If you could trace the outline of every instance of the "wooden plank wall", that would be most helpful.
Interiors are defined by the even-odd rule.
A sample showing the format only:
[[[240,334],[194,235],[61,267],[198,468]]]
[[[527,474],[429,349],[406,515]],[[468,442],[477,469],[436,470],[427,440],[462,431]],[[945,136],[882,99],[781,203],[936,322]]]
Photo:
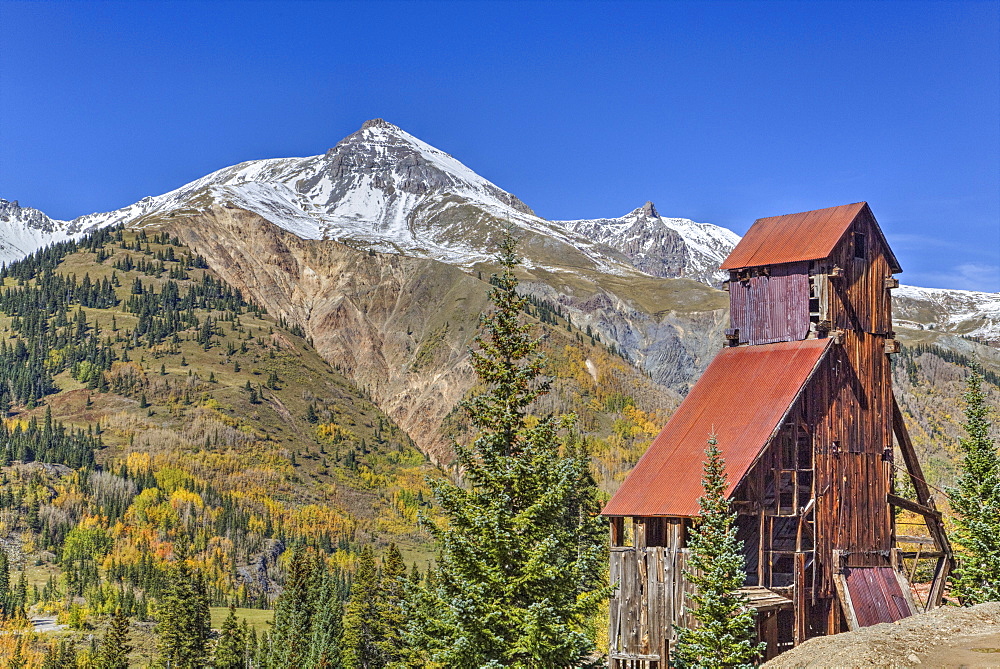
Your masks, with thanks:
[[[862,213],[851,227],[824,265],[831,270],[834,265],[843,269],[843,276],[832,280],[833,287],[830,306],[830,318],[835,329],[852,330],[874,334],[887,335],[892,331],[890,291],[886,287],[886,278],[891,277],[891,270],[870,217]],[[863,259],[855,258],[854,232],[862,233],[865,240],[865,255]]]
[[[623,669],[635,667],[665,667],[670,644],[676,637],[673,625],[688,626],[692,624],[687,598],[694,590],[683,576],[688,550],[671,547],[657,546],[653,547],[612,547],[610,555],[611,559],[610,574],[612,584],[616,584],[610,601],[609,640],[609,654],[612,669]]]

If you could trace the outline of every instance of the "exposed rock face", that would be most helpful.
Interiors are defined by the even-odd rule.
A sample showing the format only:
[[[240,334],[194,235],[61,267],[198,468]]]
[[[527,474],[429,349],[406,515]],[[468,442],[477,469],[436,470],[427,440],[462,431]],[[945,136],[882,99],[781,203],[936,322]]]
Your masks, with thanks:
[[[26,226],[52,233],[56,228],[55,222],[41,211],[28,207],[21,207],[18,201],[8,201],[0,198],[0,223],[8,226],[20,223]]]
[[[207,258],[213,269],[274,315],[303,326],[319,352],[360,387],[435,460],[450,459],[450,447],[438,432],[442,419],[460,399],[473,380],[465,357],[478,315],[486,307],[485,284],[455,268],[428,260],[361,252],[338,243],[302,240],[276,227],[252,212],[215,206],[201,213],[162,227]],[[430,351],[420,347],[441,327],[452,333]]]
[[[623,253],[633,266],[643,272],[657,277],[684,277],[718,286],[727,277],[727,273],[718,271],[719,265],[739,241],[739,235],[715,225],[697,223],[687,219],[661,217],[651,201],[641,207],[620,218],[565,221],[558,222],[569,229]]]
[[[452,193],[467,193],[471,199],[495,200],[520,212],[533,215],[532,210],[516,197],[480,177],[450,156],[416,139],[381,118],[365,121],[360,130],[342,140],[325,154],[323,163],[312,176],[297,183],[295,188],[301,193],[311,192],[326,179],[332,184],[325,201],[313,201],[320,206],[334,207],[346,199],[353,190],[364,188],[366,181],[385,192],[389,200],[405,198],[405,194],[424,196],[437,191]],[[395,209],[394,203],[387,202],[384,209],[387,213]]]
[[[273,314],[303,326],[320,353],[362,389],[413,438],[419,447],[437,461],[451,460],[451,446],[441,432],[442,421],[475,382],[466,358],[480,314],[488,308],[487,283],[457,268],[431,260],[360,251],[339,243],[300,239],[250,211],[215,205],[198,213],[152,223],[153,229],[165,229],[205,257],[215,271]],[[561,282],[556,274],[526,271],[524,289],[564,306],[581,329],[588,324],[618,341],[653,379],[683,392],[722,344],[719,332],[725,319],[724,293],[693,282],[649,279],[646,286],[623,279],[620,287],[601,274]],[[663,307],[659,310],[648,308],[641,300]],[[641,301],[628,293],[637,288]]]
[[[10,201],[0,198],[0,262],[9,262],[22,258],[33,251],[48,244],[68,239],[81,232],[81,226],[72,222],[56,221],[37,209],[20,206],[17,201]]]

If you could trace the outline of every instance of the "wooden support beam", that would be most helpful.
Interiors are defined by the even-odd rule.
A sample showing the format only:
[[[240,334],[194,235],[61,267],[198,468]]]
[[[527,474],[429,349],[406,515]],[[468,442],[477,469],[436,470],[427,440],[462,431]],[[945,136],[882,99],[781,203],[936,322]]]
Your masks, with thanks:
[[[808,627],[808,614],[806,602],[805,568],[805,553],[797,552],[794,557],[794,573],[793,577],[794,587],[793,595],[794,607],[794,627],[793,642],[796,646],[806,640]]]
[[[918,550],[916,551],[900,551],[898,556],[902,559],[920,559],[925,558],[930,559],[943,557],[945,554],[938,551],[924,552]]]
[[[918,514],[931,519],[935,518],[940,519],[942,514],[935,509],[933,509],[913,501],[889,493],[885,496],[888,503],[898,507]]]
[[[931,496],[930,490],[923,476],[922,470],[905,426],[898,404],[894,396],[893,401],[893,429],[909,476],[916,492],[917,500],[926,505]]]
[[[954,565],[954,558],[948,545],[948,550],[945,556],[939,557],[934,576],[926,605],[926,611],[940,606],[943,598],[944,589],[949,575]]]
[[[954,555],[943,524],[941,516],[937,515],[924,515],[925,523],[938,551],[943,554],[938,561],[926,606],[927,610],[940,606],[949,574],[955,565]],[[893,429],[909,475],[914,486],[920,506],[936,511],[935,505],[904,423],[901,411],[894,396],[893,398]]]

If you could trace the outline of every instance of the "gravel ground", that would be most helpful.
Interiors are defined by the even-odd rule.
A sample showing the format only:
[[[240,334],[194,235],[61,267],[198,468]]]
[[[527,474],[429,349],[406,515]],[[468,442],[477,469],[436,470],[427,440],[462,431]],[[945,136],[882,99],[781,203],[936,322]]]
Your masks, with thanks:
[[[894,623],[882,624],[838,635],[814,638],[762,665],[767,668],[828,667],[932,667],[936,668],[961,667],[1000,667],[1000,602],[991,602],[968,608],[944,607]]]

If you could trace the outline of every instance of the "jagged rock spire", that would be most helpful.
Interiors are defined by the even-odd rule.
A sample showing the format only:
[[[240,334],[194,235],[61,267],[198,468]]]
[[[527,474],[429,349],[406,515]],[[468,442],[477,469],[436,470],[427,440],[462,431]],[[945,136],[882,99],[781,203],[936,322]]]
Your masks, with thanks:
[[[395,126],[381,118],[376,118],[365,121],[361,127],[361,130],[372,128],[394,128]]]

